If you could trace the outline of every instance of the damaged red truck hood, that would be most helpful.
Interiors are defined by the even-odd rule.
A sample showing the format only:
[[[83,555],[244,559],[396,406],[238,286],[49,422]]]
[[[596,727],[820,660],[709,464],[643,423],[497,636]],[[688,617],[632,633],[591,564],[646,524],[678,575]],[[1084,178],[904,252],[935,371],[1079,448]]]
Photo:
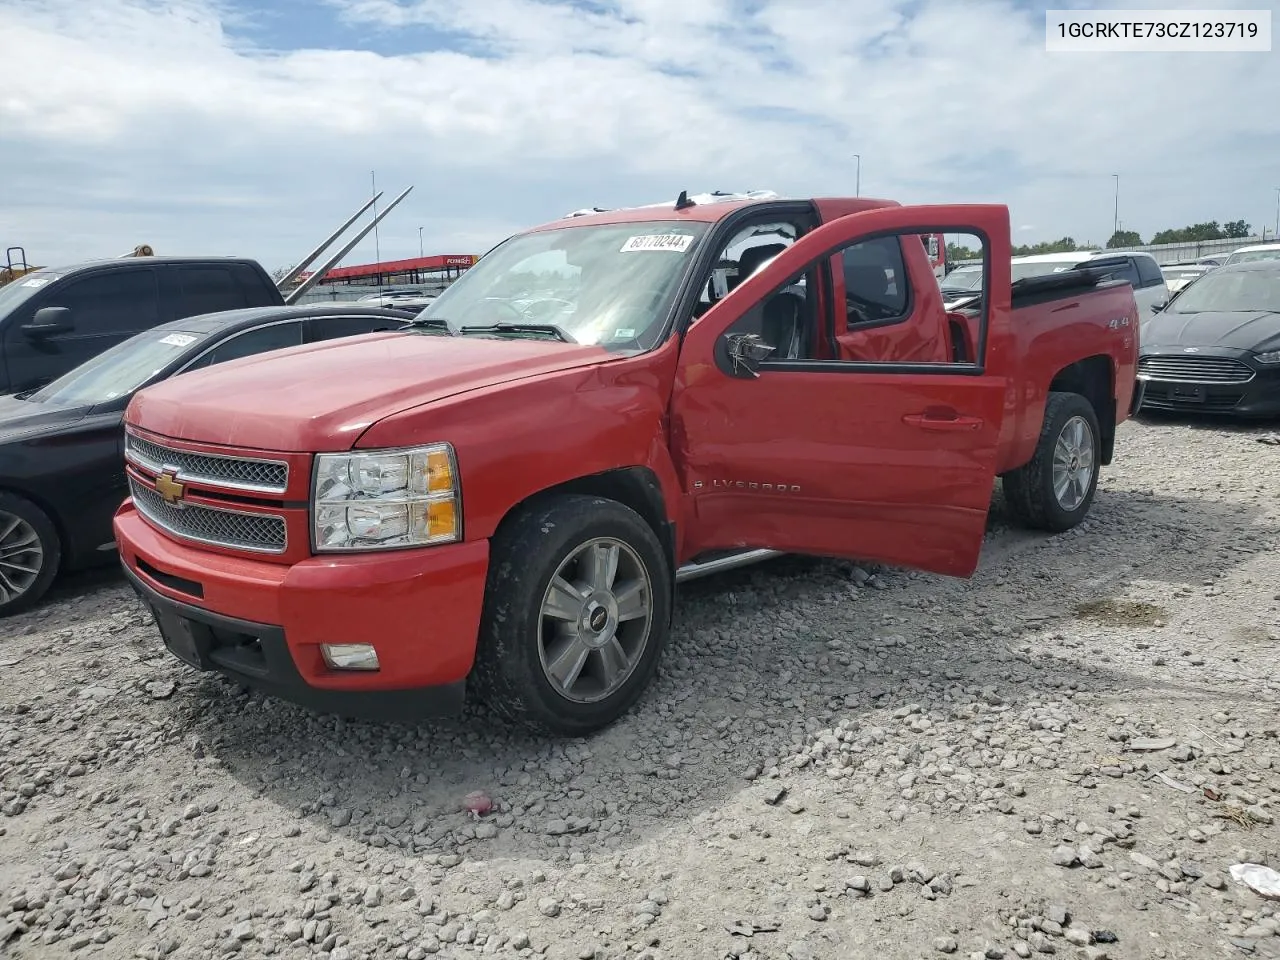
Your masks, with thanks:
[[[390,332],[287,349],[183,374],[139,391],[127,409],[126,422],[167,437],[280,452],[318,452],[349,450],[365,430],[384,417],[468,391],[608,360],[611,355],[600,347],[534,339],[498,339]]]

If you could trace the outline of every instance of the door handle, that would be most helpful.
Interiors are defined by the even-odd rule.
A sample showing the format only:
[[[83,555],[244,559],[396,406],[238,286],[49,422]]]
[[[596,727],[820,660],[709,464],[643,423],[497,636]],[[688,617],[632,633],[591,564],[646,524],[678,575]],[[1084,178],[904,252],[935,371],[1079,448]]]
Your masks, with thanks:
[[[903,417],[903,422],[907,424],[921,429],[933,431],[971,431],[976,430],[982,426],[984,422],[982,418],[963,416],[946,416],[924,413],[922,414],[908,414]]]

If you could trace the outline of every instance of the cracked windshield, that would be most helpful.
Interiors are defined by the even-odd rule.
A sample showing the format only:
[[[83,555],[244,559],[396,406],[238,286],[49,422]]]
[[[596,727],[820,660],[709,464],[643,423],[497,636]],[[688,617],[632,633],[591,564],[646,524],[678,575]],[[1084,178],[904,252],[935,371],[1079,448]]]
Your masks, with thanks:
[[[564,339],[614,350],[646,350],[654,345],[682,275],[708,225],[704,223],[677,221],[651,221],[643,223],[567,227],[523,235],[504,243],[482,258],[462,279],[445,290],[418,320],[444,319],[452,330],[473,329],[519,333],[529,325],[558,329]]]

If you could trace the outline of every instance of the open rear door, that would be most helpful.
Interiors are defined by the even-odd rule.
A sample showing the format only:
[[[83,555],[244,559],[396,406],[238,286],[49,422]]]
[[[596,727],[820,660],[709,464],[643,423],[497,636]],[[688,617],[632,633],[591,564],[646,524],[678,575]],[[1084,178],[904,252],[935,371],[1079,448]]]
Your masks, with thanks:
[[[945,363],[852,362],[824,359],[815,339],[829,328],[830,311],[847,308],[830,302],[825,266],[866,248],[868,242],[899,242],[903,253],[896,289],[904,292],[904,322],[919,322],[930,295],[943,310],[920,234],[975,234],[988,250],[1006,248],[1009,216],[1003,206],[966,205],[883,208],[841,217],[804,236],[687,329],[672,404],[673,447],[691,507],[682,540],[684,559],[713,549],[758,548],[877,561],[964,577],[976,569],[992,492],[1006,383],[986,370],[992,317],[1008,315],[1010,278],[1007,258],[986,257],[986,294],[971,362]],[[800,316],[818,324],[801,359],[760,359],[779,330]]]

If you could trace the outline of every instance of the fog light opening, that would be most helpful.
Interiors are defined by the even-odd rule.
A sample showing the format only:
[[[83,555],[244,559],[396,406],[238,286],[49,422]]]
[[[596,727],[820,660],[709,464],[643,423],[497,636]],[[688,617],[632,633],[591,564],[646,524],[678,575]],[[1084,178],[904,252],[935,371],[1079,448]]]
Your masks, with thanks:
[[[346,671],[377,671],[380,667],[376,651],[372,644],[354,643],[356,644],[321,644],[320,649],[325,662],[330,669]]]

